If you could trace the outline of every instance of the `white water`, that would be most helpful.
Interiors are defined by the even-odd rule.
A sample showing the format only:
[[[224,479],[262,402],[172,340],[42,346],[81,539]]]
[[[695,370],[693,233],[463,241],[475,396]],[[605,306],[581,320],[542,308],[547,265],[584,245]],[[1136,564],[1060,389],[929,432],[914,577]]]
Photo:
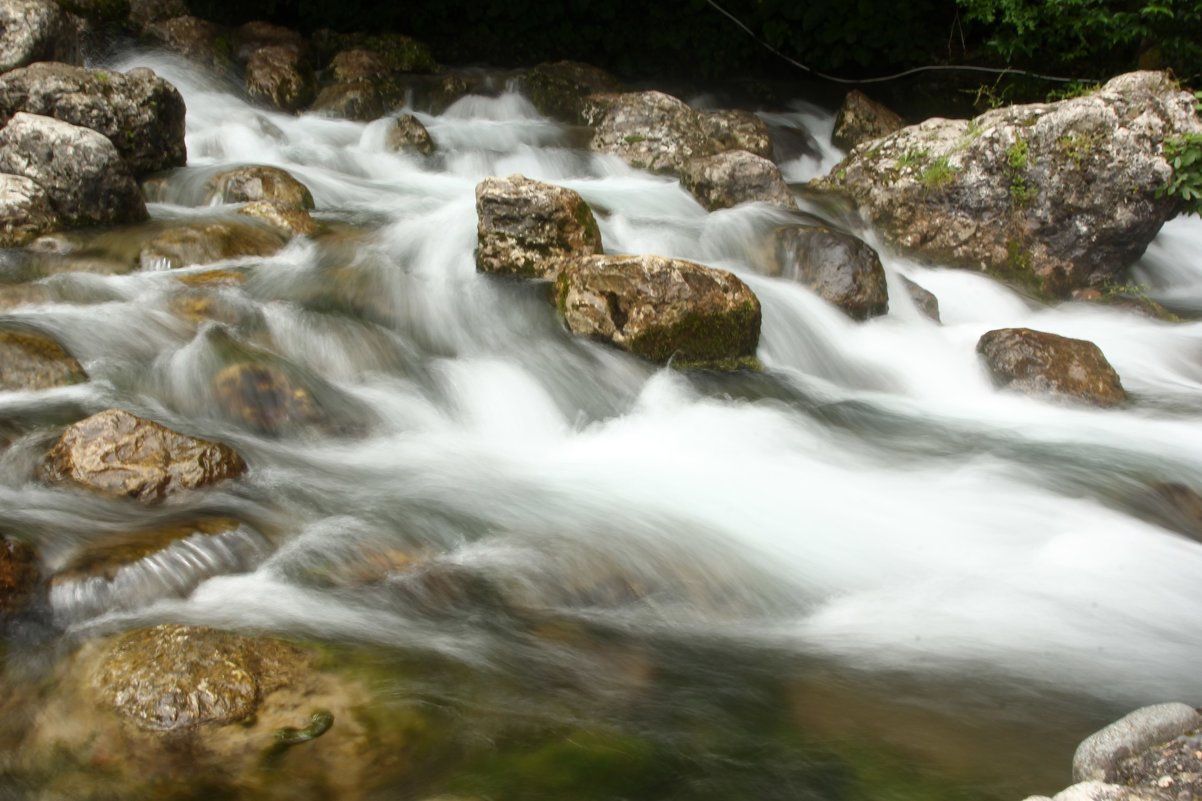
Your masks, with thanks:
[[[141,56],[119,67],[148,64],[181,88],[187,102],[189,167],[175,175],[156,217],[197,215],[204,179],[219,166],[245,162],[282,166],[312,188],[320,221],[354,223],[365,232],[334,248],[299,240],[271,259],[250,261],[249,283],[223,291],[249,322],[231,334],[273,351],[326,388],[326,402],[367,427],[363,436],[263,439],[214,415],[203,401],[203,366],[211,360],[216,323],[196,332],[168,312],[173,275],[61,276],[51,280],[97,301],[21,308],[10,315],[52,329],[83,362],[94,381],[65,401],[94,409],[116,404],[236,445],[253,467],[249,478],[202,503],[245,511],[271,523],[277,549],[252,572],[209,579],[184,600],[166,598],[132,614],[432,648],[478,663],[494,657],[487,637],[448,636],[407,610],[304,584],[302,570],[366,548],[416,550],[518,586],[532,604],[592,614],[629,630],[689,632],[836,661],[851,668],[961,677],[984,670],[1006,682],[1097,698],[1112,710],[1153,701],[1202,699],[1202,544],[1139,518],[1131,502],[1161,481],[1202,487],[1202,324],[1167,324],[1103,305],[1036,306],[983,276],[916,264],[880,248],[892,289],[889,315],[855,324],[800,286],[764,273],[760,242],[787,214],[758,205],[707,214],[676,182],[571,147],[569,133],[514,94],[461,100],[440,116],[419,114],[440,149],[431,161],[383,152],[381,126],[257,111],[175,63]],[[513,173],[569,186],[595,206],[606,251],[667,254],[733,270],[763,301],[762,376],[724,379],[681,375],[565,334],[538,289],[476,274],[474,188],[483,177]],[[973,349],[981,333],[1002,326],[1023,326],[1093,340],[1114,365],[1135,402],[1118,411],[1073,408],[994,391]],[[1136,272],[1158,298],[1202,310],[1202,224],[1192,219],[1171,222]],[[630,604],[576,606],[558,590],[579,567],[603,563],[665,588]],[[11,519],[81,529],[90,515],[66,494],[25,487]],[[336,294],[335,267],[362,281],[352,301],[372,306],[368,322],[306,307],[316,288]],[[943,326],[922,317],[901,289],[898,276],[909,277],[939,297]],[[806,124],[825,143],[830,119],[805,106],[770,117],[773,124]],[[830,167],[837,152],[784,164],[788,179],[801,182]],[[701,604],[679,588],[691,583],[720,601]],[[0,401],[16,410],[36,399],[11,394]]]

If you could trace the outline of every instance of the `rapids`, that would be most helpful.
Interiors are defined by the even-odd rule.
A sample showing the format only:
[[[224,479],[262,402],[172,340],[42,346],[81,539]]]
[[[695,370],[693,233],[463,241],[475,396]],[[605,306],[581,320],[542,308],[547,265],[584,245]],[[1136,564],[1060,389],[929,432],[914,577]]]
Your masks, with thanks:
[[[1016,798],[1065,786],[1074,743],[1103,723],[1147,702],[1202,699],[1202,544],[1174,531],[1158,485],[1202,486],[1202,322],[1166,323],[1103,304],[1037,305],[988,278],[892,255],[870,230],[857,231],[879,249],[890,281],[891,313],[856,324],[802,287],[768,274],[761,242],[788,214],[757,204],[707,214],[678,183],[580,148],[578,134],[541,116],[518,93],[465,97],[437,116],[412,108],[439,148],[429,160],[385,152],[382,125],[283,115],[249,107],[232,88],[165,57],[134,52],[114,67],[150,66],[177,86],[186,99],[189,164],[171,175],[150,212],[161,221],[231,212],[200,206],[206,177],[239,162],[278,165],[309,186],[332,237],[295,240],[276,256],[218,265],[249,270],[245,284],[219,290],[238,322],[190,327],[169,311],[178,273],[62,274],[47,278],[57,300],[4,314],[55,334],[89,371],[90,383],[57,391],[0,394],[0,419],[22,432],[0,457],[0,526],[32,532],[47,563],[58,566],[78,544],[163,514],[32,484],[30,469],[62,424],[114,405],[235,446],[252,467],[248,478],[183,504],[190,511],[231,514],[252,523],[271,542],[182,543],[125,578],[120,598],[79,588],[55,597],[53,641],[167,619],[391,650],[526,686],[496,708],[585,726],[597,721],[669,743],[729,797],[832,799],[777,753],[755,689],[769,682],[791,699],[788,723],[817,743],[849,742],[902,755],[923,778],[975,798]],[[596,209],[606,251],[663,254],[730,269],[747,282],[763,302],[762,374],[677,373],[566,334],[539,287],[476,274],[474,188],[483,177],[516,173],[572,188]],[[1097,342],[1135,401],[1119,411],[1062,406],[995,391],[973,348],[984,331],[1021,325]],[[362,585],[337,580],[367,554],[408,553],[495,580],[526,605],[655,656],[654,682],[592,644],[541,641],[478,606],[444,608],[400,577]],[[271,352],[309,380],[339,429],[268,438],[218,415],[205,400],[206,378],[232,340]],[[1134,272],[1152,296],[1188,318],[1202,310],[1202,222],[1182,218],[1169,223]],[[824,150],[782,165],[788,181],[800,183],[829,169],[840,155],[828,145],[831,115],[803,102],[763,116],[774,125],[807,127]],[[692,706],[751,744],[739,757],[708,758],[675,710]],[[903,275],[938,295],[944,324],[925,319],[900,286]],[[602,592],[589,585],[612,573],[642,592]],[[455,687],[426,679],[430,694],[453,699]],[[552,691],[526,678],[572,675]],[[892,789],[873,798],[920,798]]]

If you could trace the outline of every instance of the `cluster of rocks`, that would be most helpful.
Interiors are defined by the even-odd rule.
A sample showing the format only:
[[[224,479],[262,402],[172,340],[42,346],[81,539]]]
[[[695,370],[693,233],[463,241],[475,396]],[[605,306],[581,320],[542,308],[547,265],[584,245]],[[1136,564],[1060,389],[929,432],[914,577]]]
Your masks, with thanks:
[[[1073,758],[1072,773],[1075,784],[1050,799],[1043,796],[1031,796],[1025,801],[1179,801],[1202,797],[1202,713],[1184,703],[1165,703],[1139,709],[1092,735],[1080,744]]]

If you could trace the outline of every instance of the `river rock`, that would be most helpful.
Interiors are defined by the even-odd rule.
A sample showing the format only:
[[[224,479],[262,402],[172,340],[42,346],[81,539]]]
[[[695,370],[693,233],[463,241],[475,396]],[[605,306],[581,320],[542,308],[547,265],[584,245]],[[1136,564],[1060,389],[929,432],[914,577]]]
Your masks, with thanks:
[[[36,390],[69,385],[88,380],[86,374],[77,360],[64,350],[60,344],[48,336],[34,332],[0,331],[0,390]]]
[[[55,61],[76,64],[82,63],[78,32],[68,15],[52,0],[1,0],[0,5],[0,73],[40,61]]]
[[[122,410],[110,409],[76,423],[67,429],[48,455],[42,469],[42,477],[53,483],[68,482],[110,497],[130,497],[149,504],[159,502],[184,490],[199,489],[243,474],[247,469],[244,461],[234,450],[223,444],[195,438],[171,430],[153,421],[140,418]]]
[[[248,96],[254,100],[262,101],[275,108],[289,112],[296,112],[309,104],[315,96],[316,84],[312,69],[303,55],[298,49],[284,45],[270,45],[258,48],[250,55],[245,68],[245,84]]]
[[[873,100],[858,90],[852,90],[845,98],[837,114],[832,139],[833,144],[845,150],[850,150],[860,144],[886,136],[904,128],[905,122],[900,116],[885,106]]]
[[[185,15],[150,23],[143,29],[146,36],[164,48],[179,54],[199,64],[221,72],[230,69],[233,64],[228,30],[209,21],[190,15]]]
[[[518,81],[519,88],[541,114],[571,123],[581,122],[581,110],[584,97],[593,94],[622,92],[622,84],[607,72],[591,65],[573,61],[560,61],[551,63],[542,63],[526,71]]]
[[[1122,761],[1196,730],[1202,729],[1202,716],[1194,708],[1182,703],[1165,703],[1138,709],[1090,736],[1080,744],[1073,758],[1073,779],[1078,782],[1092,780],[1113,781],[1116,767]]]
[[[507,178],[487,178],[476,187],[476,206],[478,221],[477,269],[481,272],[527,277],[554,278],[561,257],[598,254],[602,252],[600,232],[588,204],[572,190],[514,175]]]
[[[39,580],[39,569],[37,557],[32,547],[25,542],[0,535],[0,619],[18,612],[26,606]]]
[[[176,88],[147,68],[136,68],[126,73],[76,67],[64,64],[39,63],[0,76],[0,121],[5,122],[17,111],[51,117],[96,131],[109,138],[135,176],[186,164],[185,131],[185,103]]]
[[[876,251],[859,238],[845,232],[819,225],[796,225],[778,229],[776,236],[776,257],[784,275],[791,277],[808,287],[825,300],[837,306],[853,319],[862,320],[888,313],[888,293],[885,272]]]
[[[722,368],[740,367],[753,361],[759,338],[761,311],[759,301],[749,288],[731,273],[682,260],[655,256],[612,256],[596,255],[566,259],[556,281],[555,295],[557,307],[568,329],[574,334],[600,339],[656,363],[671,363],[681,367],[704,366]]]
[[[773,146],[770,129],[767,124],[752,112],[740,110],[716,110],[699,112],[698,117],[702,131],[714,141],[721,150],[742,150],[764,159],[771,159],[773,154]]]
[[[1138,258],[1166,220],[1178,213],[1177,200],[1158,196],[1173,172],[1162,153],[1162,144],[1171,137],[1202,133],[1202,122],[1194,111],[1195,98],[1161,72],[1136,72],[1114,78],[1095,93],[1058,102],[998,108],[969,121],[932,119],[856,148],[831,174],[810,186],[847,195],[892,244],[934,260],[985,271],[1015,281],[1044,296],[1066,297],[1075,289],[1121,282],[1121,273]]]
[[[385,112],[384,98],[377,86],[369,81],[346,84],[334,84],[323,88],[311,106],[311,111],[343,119],[365,122],[380,118]]]
[[[1010,328],[987,332],[978,340],[977,351],[983,358],[996,386],[1032,395],[1081,401],[1104,407],[1117,406],[1127,399],[1118,376],[1095,343],[1024,328]]]
[[[348,84],[366,82],[370,83],[379,81],[388,74],[388,68],[383,58],[375,52],[361,49],[341,51],[332,59],[326,70],[327,75],[333,78],[333,82]]]
[[[595,128],[589,147],[599,152],[616,154],[633,167],[650,171],[678,173],[691,159],[712,155],[721,149],[702,129],[697,112],[675,97],[656,91],[591,95],[583,102],[581,115],[585,122]]]
[[[276,253],[285,245],[285,238],[274,230],[250,223],[223,220],[214,222],[185,224],[171,227],[145,242],[139,254],[139,264],[143,270],[161,270],[208,264],[224,260],[256,256],[263,257]]]
[[[50,202],[49,197],[45,190],[34,181],[23,176],[0,173],[0,247],[19,247],[60,226],[60,221]]]
[[[701,204],[710,211],[732,207],[746,202],[763,202],[795,210],[796,205],[776,165],[767,159],[743,150],[731,150],[714,155],[693,159],[684,164],[680,174],[681,184],[696,197]]]
[[[389,151],[398,152],[413,152],[424,156],[432,154],[434,148],[434,143],[428,131],[417,118],[410,114],[400,114],[390,122],[385,138],[385,146]]]
[[[248,362],[241,362],[227,366],[214,376],[211,382],[214,400],[228,416],[261,433],[276,434],[288,429],[320,422],[323,416],[312,394],[305,388],[296,384],[287,372],[271,364]]]
[[[149,26],[155,23],[175,18],[188,16],[188,8],[183,0],[129,0],[128,7],[128,24],[133,31],[141,33]]]
[[[289,207],[307,210],[314,208],[314,201],[311,193],[306,186],[284,170],[276,167],[251,165],[223,171],[211,177],[208,183],[208,200],[218,200],[224,203],[235,203],[265,200]]]
[[[928,290],[904,276],[899,276],[909,296],[921,312],[930,319],[937,323],[941,323],[940,309],[937,297]]]
[[[265,21],[258,20],[245,23],[234,30],[232,35],[233,55],[240,62],[246,62],[251,59],[256,51],[266,47],[281,47],[297,54],[304,54],[307,50],[304,38],[297,31]]]
[[[237,213],[266,222],[289,237],[302,236],[312,236],[320,230],[319,225],[307,211],[296,207],[264,200],[249,203],[239,209]]]
[[[121,156],[109,139],[95,131],[51,118],[21,112],[14,115],[0,134],[0,172],[22,175],[34,181],[45,189],[52,205],[62,220],[69,225],[110,224],[146,220],[148,213],[137,184]]]
[[[163,598],[185,597],[202,582],[214,576],[246,572],[260,563],[270,551],[270,545],[264,537],[236,520],[227,518],[203,518],[161,525],[154,528],[108,534],[84,545],[71,554],[66,564],[49,578],[48,597],[51,611],[58,625],[70,625],[110,611],[136,609]]]

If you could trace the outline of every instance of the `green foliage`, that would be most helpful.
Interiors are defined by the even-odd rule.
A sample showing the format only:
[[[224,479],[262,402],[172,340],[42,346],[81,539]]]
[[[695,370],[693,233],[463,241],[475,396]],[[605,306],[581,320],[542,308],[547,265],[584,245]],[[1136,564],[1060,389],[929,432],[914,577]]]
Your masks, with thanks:
[[[940,157],[931,162],[920,174],[920,181],[926,189],[936,189],[949,183],[954,179],[956,172],[950,165],[947,157]]]
[[[1007,171],[1010,177],[1009,191],[1014,205],[1018,207],[1025,206],[1035,197],[1037,190],[1028,185],[1025,174],[1029,164],[1029,151],[1027,141],[1020,138],[1010,145],[1006,152],[1007,164]]]
[[[1163,155],[1174,171],[1169,182],[1156,193],[1158,197],[1171,197],[1179,199],[1186,213],[1202,215],[1202,134],[1188,134],[1166,140],[1163,145]]]

